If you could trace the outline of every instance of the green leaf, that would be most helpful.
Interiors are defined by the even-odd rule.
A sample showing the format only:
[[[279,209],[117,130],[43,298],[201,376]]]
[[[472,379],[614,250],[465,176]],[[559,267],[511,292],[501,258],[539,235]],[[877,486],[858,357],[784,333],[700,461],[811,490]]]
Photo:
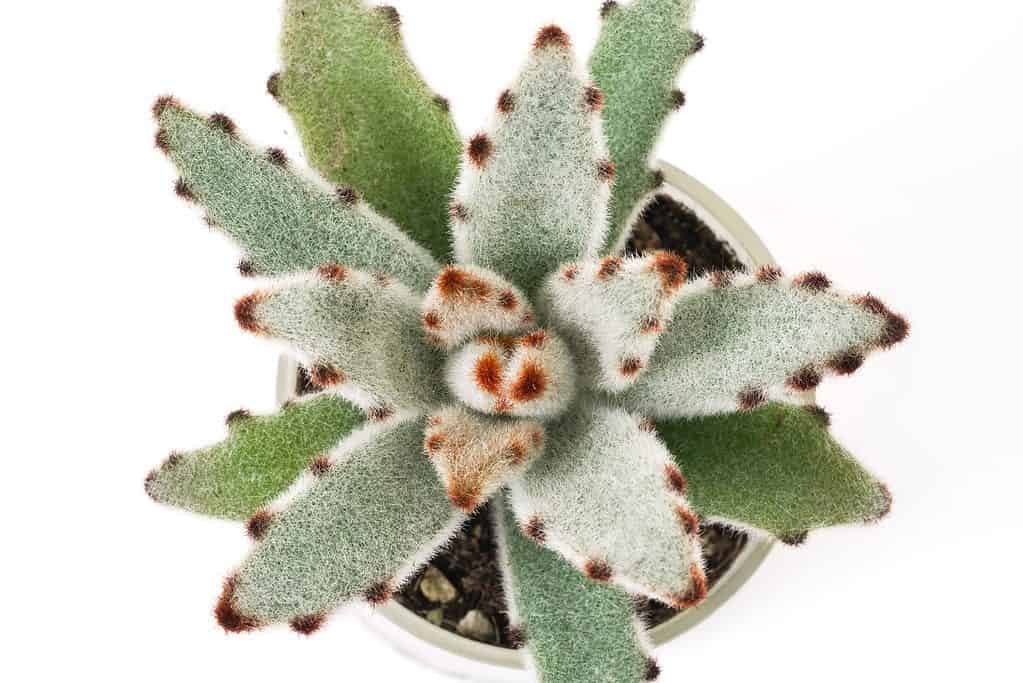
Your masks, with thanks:
[[[499,98],[497,120],[491,132],[482,133],[470,139],[456,198],[454,236],[456,257],[460,263],[475,264],[493,270],[530,293],[541,284],[541,279],[562,263],[595,255],[606,229],[606,206],[613,169],[608,163],[606,146],[597,126],[600,115],[593,103],[595,96],[581,76],[567,36],[555,26],[542,29],[533,50],[516,82]]]
[[[605,93],[604,128],[611,154],[618,172],[611,200],[610,227],[605,244],[606,253],[624,245],[630,227],[627,222],[635,207],[654,187],[654,175],[650,168],[651,156],[660,133],[670,113],[682,103],[681,93],[675,90],[675,82],[686,58],[697,50],[702,41],[689,27],[693,0],[634,0],[625,6],[612,6],[606,11],[600,37],[591,57],[590,68],[596,83]]]
[[[293,118],[312,166],[332,182],[350,184],[362,192],[370,204],[399,224],[444,263],[450,260],[448,217],[449,195],[457,177],[461,142],[445,102],[430,90],[409,58],[401,40],[396,13],[380,7],[370,9],[360,0],[287,0],[281,43],[283,71],[271,84],[277,96]]]
[[[615,587],[590,581],[559,555],[538,545],[520,532],[507,505],[495,498],[493,512],[497,532],[511,627],[521,633],[542,683],[640,683],[656,670],[656,665],[645,649],[631,597]]]
[[[647,367],[633,386],[618,395],[626,408],[653,417],[677,417],[752,409],[770,399],[779,399],[814,388],[827,374],[848,375],[860,367],[867,355],[898,343],[908,334],[908,323],[871,296],[851,296],[832,289],[830,281],[821,273],[812,272],[785,279],[776,268],[764,267],[755,275],[719,272],[686,284]]]
[[[674,482],[676,473],[665,445],[641,425],[641,420],[620,409],[583,401],[576,404],[564,418],[548,425],[546,450],[524,474],[510,481],[510,498],[516,518],[524,526],[542,528],[546,544],[595,579],[615,583],[623,588],[682,608],[705,598],[707,578],[703,575],[697,521]]]
[[[658,434],[667,444],[688,482],[688,498],[701,516],[759,529],[786,540],[796,539],[817,528],[876,520],[886,515],[892,502],[887,488],[856,462],[826,429],[827,415],[818,409],[773,403],[752,412],[656,422]]]
[[[235,306],[236,318],[243,329],[259,335],[285,341],[297,350],[311,370],[311,380],[321,386],[329,386],[368,411],[402,408],[421,409],[436,406],[445,400],[443,364],[443,354],[428,342],[423,332],[420,314],[420,299],[399,283],[380,279],[371,274],[341,267],[325,267],[315,274],[302,278],[294,277],[242,298]]]
[[[321,618],[344,603],[362,597],[375,603],[385,600],[462,525],[467,516],[452,507],[423,447],[424,419],[405,419],[370,425],[350,436],[331,456],[330,465],[318,475],[307,474],[280,510],[272,510],[260,520],[257,546],[227,583],[215,614],[226,629],[238,631],[290,620],[296,629]]]
[[[213,516],[244,520],[282,493],[313,460],[330,449],[365,420],[363,413],[342,398],[334,396],[319,396],[309,400],[287,405],[274,415],[254,416],[242,411],[230,415],[228,437],[218,444],[190,452],[174,454],[147,478],[146,491],[158,502]]]
[[[270,276],[307,271],[324,264],[341,263],[351,267],[389,273],[417,291],[425,291],[440,268],[429,253],[382,216],[350,194],[334,195],[289,169],[267,151],[256,151],[240,140],[231,121],[219,114],[205,119],[170,99],[160,98],[154,108],[160,128],[156,142],[180,171],[178,194],[205,207],[211,224],[224,232],[243,249],[246,260],[243,273]]]

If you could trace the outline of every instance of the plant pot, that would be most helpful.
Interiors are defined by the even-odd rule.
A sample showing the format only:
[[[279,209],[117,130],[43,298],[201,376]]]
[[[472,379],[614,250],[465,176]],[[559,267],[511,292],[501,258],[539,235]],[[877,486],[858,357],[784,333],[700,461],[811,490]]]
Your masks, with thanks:
[[[391,642],[398,650],[434,668],[459,678],[477,681],[532,681],[527,669],[523,652],[486,644],[465,638],[432,624],[397,602],[391,601],[373,611],[367,620],[371,627]],[[661,162],[659,166],[666,181],[660,191],[689,208],[723,241],[732,247],[739,261],[751,269],[774,262],[766,247],[743,219],[719,197],[697,180],[671,165]],[[706,600],[696,608],[689,609],[650,629],[648,634],[655,645],[660,646],[676,638],[708,617],[743,585],[764,560],[773,543],[765,538],[751,536],[730,567],[713,585]],[[281,402],[294,396],[298,371],[297,363],[282,355],[279,364],[277,383],[277,399]]]

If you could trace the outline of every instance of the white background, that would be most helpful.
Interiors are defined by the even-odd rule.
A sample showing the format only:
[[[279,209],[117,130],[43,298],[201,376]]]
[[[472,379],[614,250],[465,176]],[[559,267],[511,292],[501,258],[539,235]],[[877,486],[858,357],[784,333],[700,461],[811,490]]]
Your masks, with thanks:
[[[1009,1],[861,0],[856,2],[703,0],[695,22],[708,44],[682,76],[689,102],[665,135],[659,154],[704,181],[744,215],[790,272],[818,266],[849,289],[871,289],[912,320],[913,337],[893,352],[874,357],[856,377],[825,383],[820,402],[835,412],[835,432],[867,465],[887,478],[896,496],[894,512],[881,526],[816,533],[802,549],[777,549],[743,591],[702,626],[659,652],[666,681],[744,680],[1015,680],[1019,629],[1020,400],[1019,286],[1023,133],[1023,5]],[[4,3],[1,12],[0,264],[3,361],[0,569],[0,675],[7,680],[250,680],[440,681],[444,678],[397,654],[350,614],[309,640],[283,630],[227,638],[209,614],[223,576],[249,547],[240,528],[159,508],[143,495],[142,476],[171,449],[193,447],[221,438],[223,414],[241,405],[260,412],[271,409],[276,352],[235,328],[230,304],[252,286],[232,271],[237,255],[172,194],[173,171],[152,146],[151,99],[168,90],[199,109],[228,111],[252,139],[299,152],[285,113],[264,92],[265,78],[277,67],[278,2],[179,0],[172,2]],[[410,49],[436,90],[449,97],[464,135],[482,125],[540,24],[556,20],[587,53],[598,31],[597,2],[398,0]]]

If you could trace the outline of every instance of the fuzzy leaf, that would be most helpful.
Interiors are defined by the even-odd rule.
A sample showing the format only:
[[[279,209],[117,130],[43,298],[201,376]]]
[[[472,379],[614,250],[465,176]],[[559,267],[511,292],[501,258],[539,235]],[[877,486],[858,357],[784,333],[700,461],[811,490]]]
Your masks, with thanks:
[[[314,459],[328,450],[364,421],[364,414],[342,398],[335,396],[318,396],[306,401],[285,405],[276,415],[258,416],[237,412],[228,417],[228,437],[218,444],[190,452],[172,454],[163,465],[146,478],[146,492],[158,502],[179,507],[203,514],[234,519],[246,519],[285,490]]]
[[[815,528],[877,520],[885,515],[892,504],[887,488],[859,465],[828,431],[826,414],[817,409],[774,403],[749,413],[657,421],[657,433],[667,444],[688,482],[688,497],[700,515],[744,528],[758,528],[784,540],[798,539]]]
[[[643,594],[677,606],[688,606],[702,599],[707,587],[701,564],[698,523],[674,483],[679,478],[668,451],[655,436],[641,427],[638,419],[622,410],[582,401],[561,421],[548,425],[546,450],[530,469],[509,484],[515,516],[533,538],[542,541],[596,581],[611,581],[631,592]]]
[[[490,133],[482,133],[469,140],[453,211],[456,258],[462,263],[475,264],[494,270],[529,292],[538,287],[542,278],[560,263],[593,255],[602,242],[606,223],[606,205],[613,168],[606,164],[607,153],[599,125],[600,116],[591,103],[593,96],[580,74],[566,35],[554,26],[541,31],[535,47],[516,83],[500,97],[496,123]]]
[[[478,333],[519,334],[527,331],[536,323],[535,314],[522,291],[491,271],[471,266],[447,266],[441,272],[424,298],[422,307],[424,332],[437,344],[449,350]]]
[[[182,107],[172,100],[160,98],[154,108],[160,128],[157,134],[157,145],[166,152],[181,174],[177,192],[206,208],[210,222],[229,235],[244,251],[243,273],[271,276],[308,270],[327,263],[343,263],[352,267],[389,273],[417,291],[425,291],[440,267],[427,252],[349,191],[335,195],[291,171],[280,157],[253,149],[240,140],[231,121],[219,114],[206,119]]]
[[[331,454],[331,463],[319,475],[307,474],[268,515],[263,515],[257,546],[235,574],[229,578],[215,613],[226,630],[239,631],[291,620],[294,626],[316,621],[344,603],[363,596],[374,603],[384,601],[465,521],[465,515],[452,507],[423,449],[423,419],[395,419],[381,425],[371,425],[353,434]]]
[[[283,70],[270,85],[295,122],[311,165],[329,180],[355,186],[375,208],[398,223],[443,262],[451,260],[448,215],[449,196],[458,172],[461,143],[446,102],[431,92],[407,54],[400,35],[399,18],[391,8],[368,8],[362,0],[287,0],[281,41]]]
[[[614,257],[563,266],[561,272],[549,276],[541,293],[541,305],[554,326],[572,342],[581,375],[591,386],[614,392],[633,384],[642,373],[672,312],[674,303],[685,280],[686,266],[682,258],[667,252],[658,252],[641,257]]]
[[[427,342],[420,325],[420,299],[399,283],[339,266],[325,266],[315,275],[291,281],[244,297],[236,304],[235,313],[239,323],[247,331],[284,340],[296,348],[311,371],[312,382],[333,389],[374,414],[405,408],[430,408],[444,401],[443,357],[440,352]]]
[[[514,474],[523,471],[543,451],[544,429],[542,423],[530,420],[505,420],[481,415],[457,405],[432,413],[427,422],[424,448],[433,463],[453,505],[470,514],[484,503]]]
[[[827,278],[816,272],[787,279],[776,269],[767,266],[754,276],[719,272],[686,285],[676,303],[674,313],[650,361],[648,371],[619,397],[626,408],[655,417],[678,417],[755,408],[767,400],[814,388],[825,374],[850,374],[861,365],[866,354],[901,342],[908,332],[908,324],[872,296],[852,297],[831,290]]]
[[[446,371],[448,388],[462,403],[482,412],[519,417],[556,418],[570,407],[577,391],[577,374],[570,349],[559,337],[545,330],[537,330],[520,338],[492,336],[482,336],[469,343],[450,357]]]
[[[493,509],[511,628],[522,636],[541,683],[637,683],[650,680],[657,667],[647,650],[631,597],[618,588],[590,581],[559,555],[538,545],[519,531],[507,505],[495,499]]]
[[[613,6],[606,12],[600,37],[590,58],[590,66],[595,82],[605,93],[604,123],[612,160],[617,165],[618,174],[610,204],[610,224],[604,251],[617,253],[628,238],[629,229],[628,220],[637,206],[656,186],[650,166],[652,152],[669,114],[684,102],[684,95],[675,89],[675,82],[686,58],[698,49],[703,40],[689,29],[693,0],[633,0],[625,6]]]

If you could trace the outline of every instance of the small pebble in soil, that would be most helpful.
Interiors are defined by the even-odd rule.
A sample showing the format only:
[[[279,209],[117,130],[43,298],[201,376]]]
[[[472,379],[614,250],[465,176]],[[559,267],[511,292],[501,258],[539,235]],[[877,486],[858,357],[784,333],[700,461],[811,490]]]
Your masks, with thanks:
[[[473,609],[468,612],[458,623],[456,630],[462,636],[486,643],[492,643],[496,641],[496,628],[489,618],[481,611],[477,609]]]
[[[432,565],[427,568],[419,582],[419,591],[426,599],[432,602],[445,604],[453,601],[458,597],[458,593],[455,587],[442,572]]]

